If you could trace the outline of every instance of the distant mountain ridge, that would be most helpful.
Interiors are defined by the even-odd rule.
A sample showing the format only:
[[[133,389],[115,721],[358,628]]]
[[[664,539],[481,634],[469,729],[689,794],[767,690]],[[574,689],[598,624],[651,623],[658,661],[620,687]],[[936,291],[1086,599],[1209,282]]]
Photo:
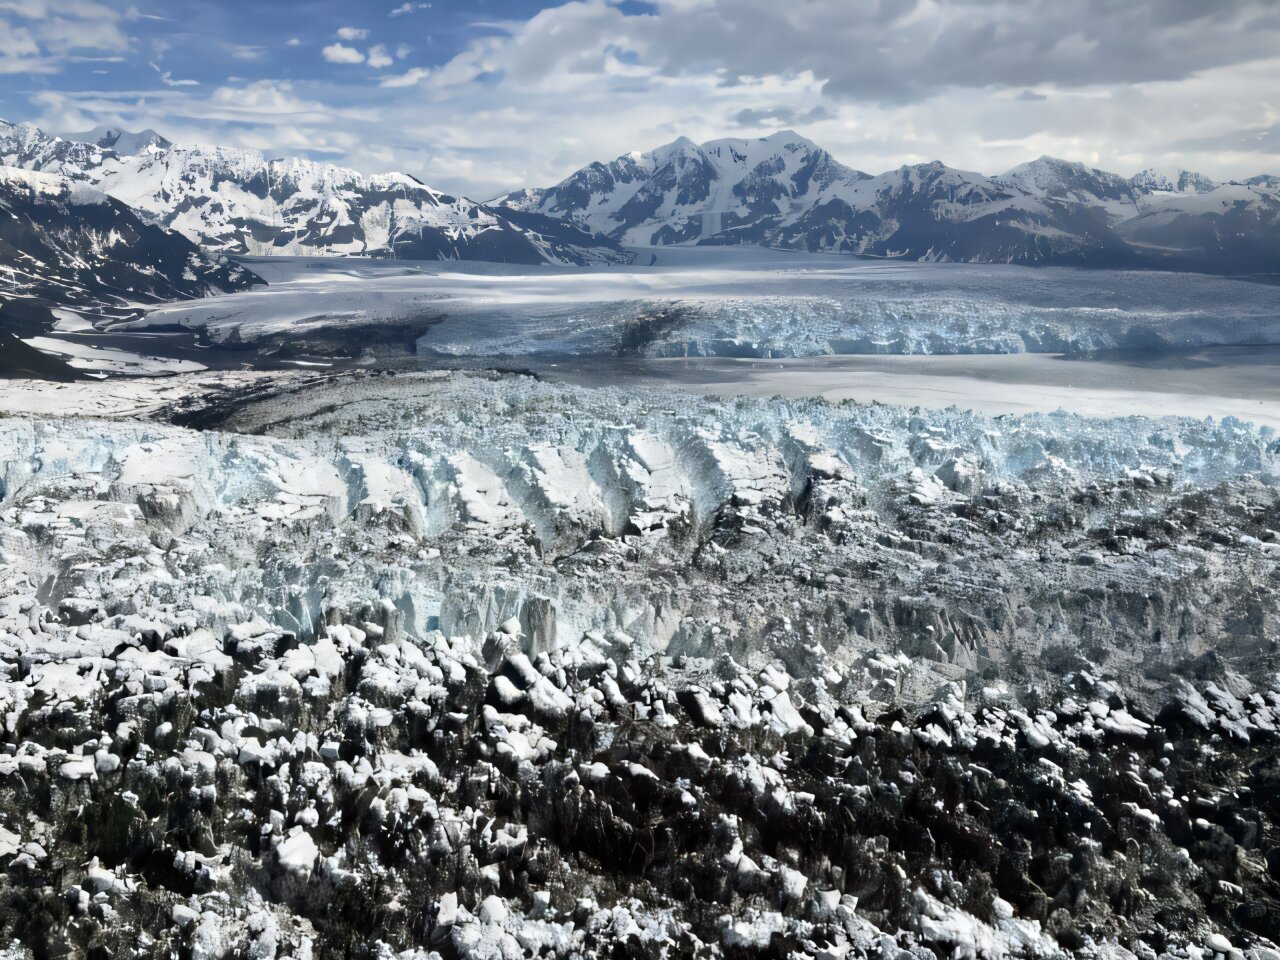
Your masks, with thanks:
[[[78,133],[70,133],[61,135],[65,140],[92,144],[104,150],[111,150],[122,156],[138,155],[159,150],[167,150],[173,147],[173,143],[153,130],[146,129],[137,133],[131,133],[120,128],[98,126],[89,131]]]
[[[1261,176],[1242,183],[1220,184],[1198,173],[1182,171],[1174,179],[1147,171],[1129,179],[1079,163],[1043,157],[994,176],[958,170],[938,162],[909,165],[874,176],[839,163],[830,153],[791,130],[754,140],[721,139],[699,145],[684,137],[662,147],[585,166],[551,188],[521,190],[494,201],[502,206],[559,217],[631,245],[752,243],[781,248],[912,260],[1171,268],[1233,273],[1280,271],[1280,198],[1275,177]]]
[[[409,259],[477,259],[529,264],[548,262],[580,265],[626,259],[615,243],[583,232],[570,222],[533,213],[495,209],[436,191],[410,176],[395,173],[368,177],[344,168],[302,159],[268,160],[257,152],[223,147],[178,147],[151,131],[135,134],[99,127],[75,141],[50,135],[29,124],[0,123],[0,164],[56,174],[89,185],[131,206],[146,220],[176,230],[207,249],[228,254],[355,255]]]
[[[740,244],[907,260],[1180,269],[1225,273],[1280,272],[1280,179],[1267,175],[1222,184],[1193,171],[1165,175],[1150,169],[1128,178],[1075,162],[1043,157],[991,176],[930,162],[873,175],[843,164],[814,142],[788,129],[759,139],[720,139],[698,144],[684,137],[652,150],[589,164],[550,188],[525,188],[484,204],[442,193],[403,173],[367,176],[338,166],[301,159],[267,160],[257,152],[223,147],[180,147],[150,129],[137,134],[102,126],[71,139],[52,136],[32,125],[0,123],[0,164],[53,173],[101,191],[132,207],[142,220],[177,231],[210,252],[236,254],[351,255],[411,259],[464,259],[581,265],[626,261],[626,246]]]
[[[239,265],[202,250],[182,235],[142,221],[126,204],[82,184],[54,174],[0,167],[0,301],[12,298],[37,298],[70,305],[131,304],[189,298],[244,289],[262,280]]]

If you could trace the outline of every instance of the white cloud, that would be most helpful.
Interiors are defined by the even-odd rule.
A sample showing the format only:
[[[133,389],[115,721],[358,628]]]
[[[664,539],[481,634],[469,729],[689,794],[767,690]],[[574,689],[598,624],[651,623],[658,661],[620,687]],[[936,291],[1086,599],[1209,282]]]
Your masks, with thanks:
[[[293,37],[286,42],[286,46],[291,47],[297,47],[301,45],[302,41],[298,37]]]
[[[410,14],[418,10],[430,9],[431,3],[421,3],[405,2],[390,11],[388,15],[392,17],[396,17]]]
[[[0,56],[19,56],[38,55],[41,51],[30,31],[25,28],[6,25],[7,29],[0,33]]]
[[[425,68],[416,67],[409,69],[405,74],[383,77],[380,82],[380,86],[387,88],[402,88],[415,86],[430,75],[431,71]]]
[[[150,62],[149,64],[159,76],[161,83],[169,87],[177,87],[198,86],[199,82],[193,79],[173,79],[171,72],[164,70],[154,62]]]
[[[40,47],[30,32],[24,28],[11,28],[0,31],[0,61],[33,57],[38,57],[41,53]]]
[[[403,59],[409,56],[409,54],[413,52],[413,48],[406,44],[401,44],[397,46],[395,54],[397,59]]]
[[[366,39],[369,35],[369,31],[363,28],[347,27],[341,27],[336,31],[336,35],[340,40],[353,41]]]
[[[202,89],[166,89],[161,91],[77,92],[43,91],[32,96],[30,101],[41,113],[33,120],[46,130],[86,129],[101,123],[132,129],[155,128],[176,142],[222,144],[282,153],[325,153],[341,158],[360,148],[360,138],[381,124],[377,111],[337,106],[299,93],[290,82],[264,80],[250,83],[227,84],[206,92]]]
[[[387,49],[384,45],[379,44],[369,49],[367,56],[367,61],[370,66],[376,69],[382,69],[392,65],[394,61]]]
[[[325,60],[332,63],[345,64],[356,64],[364,62],[365,58],[363,53],[356,49],[339,43],[334,43],[323,48],[322,53]]]
[[[122,15],[118,11],[95,0],[0,0],[0,74],[47,74],[59,72],[65,62],[92,54],[117,54],[128,50],[129,40],[121,28]]]

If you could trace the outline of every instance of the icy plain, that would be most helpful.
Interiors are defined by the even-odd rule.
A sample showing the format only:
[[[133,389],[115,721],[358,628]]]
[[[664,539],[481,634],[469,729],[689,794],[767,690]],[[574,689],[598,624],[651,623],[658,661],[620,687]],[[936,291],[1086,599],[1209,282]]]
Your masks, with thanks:
[[[641,266],[607,266],[589,270],[451,262],[436,264],[285,259],[249,262],[271,285],[263,291],[153,307],[141,318],[116,330],[178,325],[206,331],[214,342],[244,341],[348,323],[427,321],[420,349],[444,355],[481,357],[530,355],[796,357],[835,354],[1078,353],[1117,348],[1161,348],[1280,343],[1280,295],[1274,285],[1189,274],[875,262],[771,251],[657,248],[636,253]]]

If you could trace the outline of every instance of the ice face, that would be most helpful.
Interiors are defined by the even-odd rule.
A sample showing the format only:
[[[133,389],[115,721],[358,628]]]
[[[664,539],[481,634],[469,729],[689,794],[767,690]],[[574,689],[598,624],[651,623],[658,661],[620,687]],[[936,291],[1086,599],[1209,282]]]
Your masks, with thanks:
[[[482,265],[428,267],[285,264],[266,268],[272,286],[260,292],[156,308],[132,327],[178,323],[207,330],[215,341],[258,339],[355,324],[418,322],[424,332],[418,349],[445,356],[543,355],[792,357],[842,353],[999,353],[1029,351],[1075,353],[1114,348],[1151,349],[1226,344],[1280,343],[1280,306],[1274,286],[1195,275],[958,265],[870,264],[836,258],[684,251],[685,258],[652,266],[571,272]]]
[[[570,388],[515,375],[291,377],[223,414],[217,430],[79,417],[0,420],[0,856],[3,891],[34,908],[0,915],[6,934],[27,943],[150,944],[141,952],[278,956],[518,955],[710,955],[712,946],[765,956],[781,941],[799,956],[922,953],[1043,958],[1120,936],[1144,957],[1158,911],[1168,958],[1257,936],[1227,908],[1266,891],[1265,872],[1232,872],[1273,822],[1265,800],[1280,709],[1269,644],[1280,620],[1269,586],[1280,571],[1280,448],[1273,433],[1232,421],[983,416],[803,401],[698,399],[667,391]],[[1150,897],[1079,894],[1075,872],[1043,852],[1077,849],[1091,889],[1124,891],[1134,869],[1183,906],[1172,919]]]

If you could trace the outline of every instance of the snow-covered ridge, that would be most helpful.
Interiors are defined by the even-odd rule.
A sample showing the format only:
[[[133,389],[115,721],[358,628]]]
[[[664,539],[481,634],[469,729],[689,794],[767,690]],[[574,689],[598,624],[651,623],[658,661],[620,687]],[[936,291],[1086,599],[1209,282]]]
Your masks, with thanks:
[[[152,152],[169,149],[173,144],[154,130],[148,129],[134,133],[117,128],[100,125],[87,132],[63,134],[65,140],[92,144],[104,149],[109,149],[120,155],[128,155]]]
[[[212,146],[176,147],[155,134],[129,135],[117,130],[91,130],[92,144],[51,137],[29,124],[0,124],[0,163],[52,171],[93,185],[210,249],[239,254],[337,254],[420,259],[483,259],[525,263],[600,263],[624,259],[614,242],[636,245],[755,243],[783,248],[915,260],[1174,268],[1234,273],[1273,271],[1280,258],[1280,203],[1272,177],[1225,185],[1185,170],[1170,178],[1149,170],[1128,179],[1077,163],[1042,157],[993,177],[927,162],[872,176],[839,163],[824,149],[790,130],[759,139],[721,139],[698,144],[684,137],[650,151],[628,153],[608,163],[592,163],[550,189],[522,189],[486,205],[440,193],[404,174],[364,175],[342,167],[301,159],[269,159],[254,151]]]
[[[587,228],[635,245],[756,243],[784,248],[920,260],[1175,267],[1223,272],[1272,271],[1280,261],[1280,203],[1269,178],[1259,177],[1241,184],[1218,184],[1199,174],[1182,171],[1172,179],[1147,171],[1128,179],[1083,164],[1043,157],[994,176],[957,170],[936,162],[911,165],[873,176],[840,164],[824,150],[796,133],[785,131],[758,140],[716,140],[699,145],[684,137],[654,150],[587,166],[551,188],[518,191],[496,201],[511,207],[565,217]]]
[[[368,177],[349,169],[299,158],[269,160],[257,151],[217,146],[176,147],[161,138],[148,137],[144,146],[132,151],[122,149],[119,130],[98,138],[109,147],[52,137],[29,124],[0,124],[0,163],[53,172],[90,185],[130,205],[148,219],[175,230],[212,251],[245,254],[321,254],[433,259],[477,258],[525,263],[562,262],[578,264],[623,259],[618,249],[557,221],[538,217],[519,217],[437,191],[399,172]]]
[[[176,300],[244,289],[258,280],[247,270],[201,250],[180,234],[143,222],[129,206],[86,183],[51,172],[0,166],[0,255],[0,301],[15,297],[37,296],[63,303],[85,304],[96,303],[135,304],[160,300]]]
[[[30,191],[33,197],[43,197],[67,201],[78,205],[105,204],[109,202],[108,196],[102,192],[70,179],[56,174],[5,166],[0,166],[0,185],[12,190],[25,188]]]

